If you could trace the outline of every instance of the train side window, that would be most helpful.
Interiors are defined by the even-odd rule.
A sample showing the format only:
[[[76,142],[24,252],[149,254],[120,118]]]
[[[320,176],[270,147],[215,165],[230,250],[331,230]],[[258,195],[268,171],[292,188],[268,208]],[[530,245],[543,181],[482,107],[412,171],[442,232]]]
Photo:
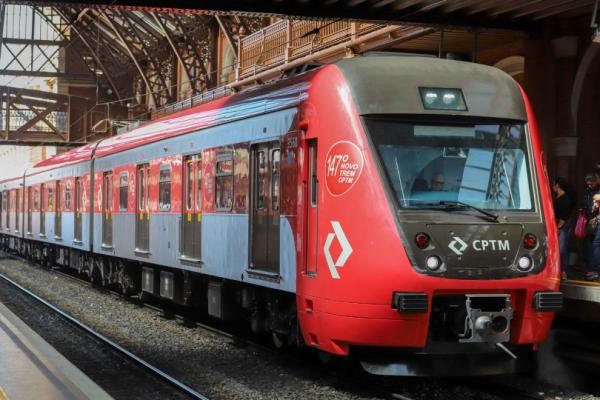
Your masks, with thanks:
[[[161,211],[167,211],[171,209],[171,166],[168,164],[162,164],[159,171],[159,207]]]
[[[128,172],[121,172],[119,179],[119,211],[128,211],[128,192],[129,188],[128,183]]]
[[[223,211],[227,211],[231,210],[233,202],[233,157],[232,152],[217,154],[215,177],[215,209]]]
[[[280,192],[280,149],[273,149],[271,156],[272,167],[271,188],[271,208],[274,212],[279,210]]]
[[[65,193],[65,211],[70,211],[71,209],[71,183],[69,180],[66,184]]]

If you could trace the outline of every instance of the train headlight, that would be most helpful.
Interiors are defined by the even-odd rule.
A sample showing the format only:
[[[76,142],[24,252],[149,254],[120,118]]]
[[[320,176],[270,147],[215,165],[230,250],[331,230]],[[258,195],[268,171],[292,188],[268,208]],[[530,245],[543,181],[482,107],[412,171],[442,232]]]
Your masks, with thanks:
[[[528,272],[532,270],[533,268],[533,263],[530,257],[526,256],[523,256],[518,259],[517,265],[517,269],[521,272]]]
[[[426,258],[426,268],[431,271],[437,271],[442,266],[442,262],[440,258],[437,256],[433,255]]]
[[[451,88],[436,88],[420,87],[419,89],[422,102],[423,105],[426,110],[450,110],[467,111],[466,103],[461,89]]]

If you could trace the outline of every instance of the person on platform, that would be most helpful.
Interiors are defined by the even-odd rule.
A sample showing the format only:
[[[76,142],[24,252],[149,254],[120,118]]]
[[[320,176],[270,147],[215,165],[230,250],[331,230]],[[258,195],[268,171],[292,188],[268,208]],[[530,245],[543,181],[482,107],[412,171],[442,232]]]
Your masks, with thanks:
[[[600,230],[592,228],[594,219],[598,221],[600,206],[600,202],[593,200],[596,195],[600,201],[600,177],[596,172],[587,173],[584,179],[586,190],[584,196],[584,202],[583,206],[588,222],[588,234],[585,240],[584,249],[588,270],[586,277],[587,280],[598,280],[600,277]]]
[[[554,180],[552,188],[554,194],[553,201],[556,221],[559,234],[560,261],[563,280],[567,279],[568,265],[568,242],[573,226],[573,220],[572,216],[574,203],[573,192],[571,186],[566,179],[559,177]]]

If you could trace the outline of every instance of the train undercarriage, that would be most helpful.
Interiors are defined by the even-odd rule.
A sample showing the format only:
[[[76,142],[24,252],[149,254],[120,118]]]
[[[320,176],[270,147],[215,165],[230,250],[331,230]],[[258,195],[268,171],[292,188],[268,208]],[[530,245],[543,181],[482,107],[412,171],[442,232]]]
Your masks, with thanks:
[[[127,297],[137,295],[143,301],[151,297],[172,302],[180,306],[184,306],[199,316],[206,316],[223,321],[245,321],[250,331],[257,335],[270,335],[273,343],[278,348],[301,344],[302,339],[298,331],[295,296],[293,294],[213,277],[187,271],[113,257],[94,255],[89,252],[8,236],[3,236],[0,241],[3,250],[17,254],[31,261],[47,267],[63,268],[85,277],[95,285],[116,291]]]

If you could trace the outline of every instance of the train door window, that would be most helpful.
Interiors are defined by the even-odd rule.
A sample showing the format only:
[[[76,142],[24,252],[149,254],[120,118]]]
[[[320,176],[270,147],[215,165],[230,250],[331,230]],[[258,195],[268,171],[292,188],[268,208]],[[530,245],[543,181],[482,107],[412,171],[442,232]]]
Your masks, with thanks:
[[[74,218],[74,242],[82,242],[82,218],[83,196],[83,191],[81,178],[77,177],[75,180],[75,184]]]
[[[22,207],[21,200],[21,190],[17,189],[16,192],[16,205],[15,209],[16,215],[16,227],[15,229],[18,233],[20,225],[21,218],[20,220],[20,215]]]
[[[317,160],[317,140],[312,140],[308,142],[308,148],[306,164],[308,166],[307,171],[308,189],[305,208],[305,223],[306,263],[305,271],[308,276],[315,276],[317,272],[318,249],[317,245],[318,235],[318,193]]]
[[[250,196],[251,202],[250,229],[250,269],[269,274],[269,276],[279,276],[279,239],[280,177],[280,148],[278,142],[254,144],[251,149]]]
[[[128,192],[129,188],[128,181],[128,172],[121,172],[119,179],[119,211],[128,211]]]
[[[102,222],[102,247],[112,247],[113,241],[113,217],[112,213],[114,205],[113,200],[113,174],[110,170],[103,173],[102,190],[102,211],[103,215]]]
[[[217,154],[215,177],[215,208],[220,211],[229,211],[232,209],[233,201],[233,156],[231,151]]]
[[[39,211],[39,190],[38,188],[34,188],[33,199],[33,211]]]
[[[202,161],[200,157],[196,162],[196,209],[198,213],[202,212],[202,194],[201,190],[202,186],[201,184],[202,180]]]
[[[5,229],[7,226],[7,219],[8,209],[7,192],[5,191],[3,192],[2,193],[2,211],[3,225]]]
[[[65,211],[70,211],[71,209],[71,182],[69,181],[66,182],[65,193]]]
[[[54,211],[54,191],[51,185],[47,190],[48,191],[47,196],[47,211],[51,212]]]
[[[137,213],[135,235],[135,252],[141,255],[147,255],[149,250],[149,223],[150,217],[149,208],[150,186],[150,168],[149,164],[143,164],[137,166],[137,197],[136,201],[137,207]]]
[[[272,165],[271,168],[271,209],[278,212],[280,204],[280,149],[274,149],[271,153],[271,161]]]
[[[167,211],[171,209],[171,168],[170,164],[164,164],[160,166],[159,175],[159,209],[162,211]]]
[[[56,188],[55,211],[56,209],[55,216],[55,236],[60,239],[62,235],[62,200],[63,202],[62,195],[63,185],[61,181],[56,181]]]
[[[39,201],[40,211],[40,235],[44,236],[46,231],[45,226],[45,215],[47,206],[45,202],[46,188],[46,184],[41,184],[40,191],[40,197]]]
[[[33,198],[33,188],[28,186],[27,190],[26,203],[25,208],[27,215],[27,228],[26,232],[30,235],[32,232],[32,220]]]
[[[194,197],[194,183],[193,162],[193,158],[187,158],[185,162],[185,187],[186,211],[192,211],[193,207]]]

